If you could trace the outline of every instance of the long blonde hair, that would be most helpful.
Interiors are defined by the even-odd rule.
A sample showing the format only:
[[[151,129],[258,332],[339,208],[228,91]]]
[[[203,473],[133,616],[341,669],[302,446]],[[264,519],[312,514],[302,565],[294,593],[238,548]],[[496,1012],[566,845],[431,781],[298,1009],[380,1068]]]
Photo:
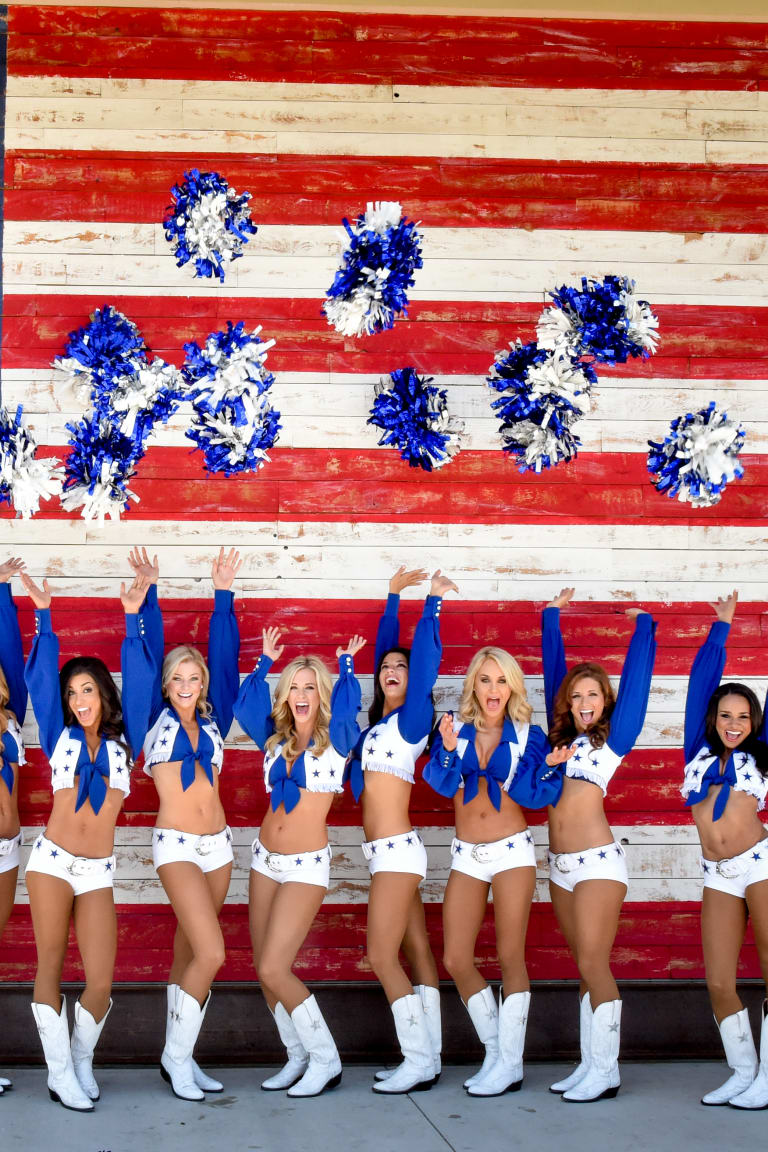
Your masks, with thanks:
[[[279,743],[285,743],[281,753],[287,762],[292,763],[299,755],[294,718],[288,701],[291,684],[295,675],[299,670],[306,669],[314,671],[319,695],[319,707],[312,736],[314,754],[319,755],[330,746],[330,733],[332,679],[326,665],[318,656],[297,656],[285,667],[280,676],[275,691],[272,713],[275,731],[265,744],[265,752],[271,752]]]
[[[162,694],[167,699],[168,694],[167,690],[171,679],[180,663],[187,661],[195,663],[200,669],[202,680],[202,688],[196,703],[196,708],[204,718],[211,714],[212,709],[207,697],[210,680],[210,674],[204,659],[198,649],[189,645],[182,645],[174,648],[166,656],[163,662],[161,676]]]
[[[485,727],[482,711],[474,691],[475,678],[482,663],[487,659],[495,661],[503,673],[511,692],[506,708],[509,720],[528,723],[533,713],[533,709],[527,697],[523,673],[518,663],[506,650],[492,646],[482,647],[473,657],[465,676],[459,708],[459,719],[464,723],[472,723],[478,730]]]
[[[0,735],[4,734],[8,726],[8,718],[14,714],[8,708],[10,697],[10,693],[6,677],[0,665]]]

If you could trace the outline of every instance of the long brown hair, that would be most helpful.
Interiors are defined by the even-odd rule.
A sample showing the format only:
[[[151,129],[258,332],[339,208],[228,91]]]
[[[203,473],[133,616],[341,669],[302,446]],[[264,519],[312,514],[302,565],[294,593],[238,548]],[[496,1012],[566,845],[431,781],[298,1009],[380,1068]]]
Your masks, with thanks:
[[[130,762],[133,757],[125,738],[121,699],[118,690],[106,665],[99,658],[79,656],[68,660],[61,669],[59,675],[61,698],[64,722],[67,727],[81,727],[79,720],[70,707],[68,699],[68,690],[72,678],[77,675],[85,675],[91,678],[95,684],[101,701],[101,716],[98,733],[105,738],[113,740],[124,749]]]
[[[0,666],[0,736],[4,734],[8,726],[8,718],[13,715],[8,706],[10,699],[10,693],[6,677],[1,666]]]
[[[599,719],[587,728],[586,733],[593,748],[602,748],[607,739],[610,729],[610,720],[616,700],[615,694],[605,669],[600,665],[589,661],[577,665],[568,671],[561,684],[554,702],[552,723],[550,727],[549,738],[553,748],[564,745],[569,745],[579,734],[571,710],[573,688],[576,682],[584,678],[592,678],[599,684],[605,700],[603,711]]]

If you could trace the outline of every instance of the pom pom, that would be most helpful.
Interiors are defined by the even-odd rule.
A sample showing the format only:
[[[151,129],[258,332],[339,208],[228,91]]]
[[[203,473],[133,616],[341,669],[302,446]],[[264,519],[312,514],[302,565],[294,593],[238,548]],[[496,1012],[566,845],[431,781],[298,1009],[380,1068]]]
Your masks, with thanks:
[[[40,500],[50,498],[61,491],[62,472],[57,459],[36,459],[37,446],[33,435],[21,422],[23,408],[20,404],[12,418],[5,407],[0,408],[0,504],[8,503],[24,518],[30,517],[39,510]]]
[[[345,217],[343,223],[350,239],[333,283],[327,293],[323,309],[330,324],[344,336],[358,336],[382,331],[393,326],[396,315],[407,314],[407,290],[414,284],[413,271],[423,266],[421,255],[421,237],[416,224],[403,216],[400,203],[395,202],[371,202],[352,226]]]
[[[135,374],[127,374],[117,379],[109,397],[112,411],[119,420],[119,432],[132,440],[142,449],[157,422],[167,423],[168,419],[176,410],[182,397],[183,383],[180,371],[156,357],[151,363],[138,362]]]
[[[738,458],[746,437],[743,426],[728,419],[726,412],[718,411],[714,401],[695,414],[688,413],[672,421],[669,433],[661,443],[649,441],[650,450],[647,465],[654,486],[660,492],[696,508],[713,506],[718,503],[728,482],[742,477],[745,471]]]
[[[222,472],[227,475],[256,471],[269,459],[268,451],[276,442],[280,429],[280,414],[271,404],[267,394],[275,379],[265,366],[266,354],[275,341],[262,342],[259,336],[261,327],[246,333],[243,322],[227,323],[227,330],[210,334],[203,350],[194,341],[185,345],[186,359],[183,369],[194,411],[193,425],[186,435],[203,450],[206,469],[210,472]]]
[[[99,419],[91,415],[76,424],[67,424],[72,450],[67,460],[62,505],[67,511],[73,511],[82,506],[82,515],[85,520],[97,519],[101,522],[106,515],[118,520],[121,510],[130,508],[130,500],[138,501],[138,497],[127,488],[128,481],[134,473],[137,454],[136,444],[121,432],[107,419]]]
[[[463,423],[448,413],[446,390],[439,388],[431,383],[432,377],[420,377],[412,366],[395,371],[375,386],[375,397],[368,423],[384,430],[378,444],[397,447],[401,457],[412,467],[420,467],[426,471],[440,468],[451,460],[460,450],[459,438],[464,428]]]
[[[624,363],[631,357],[649,357],[656,349],[658,342],[658,319],[647,302],[634,297],[635,283],[626,277],[608,275],[602,280],[582,276],[581,290],[564,285],[549,293],[556,307],[544,309],[537,326],[537,340],[540,347],[550,351],[561,351],[578,357],[589,356],[602,363]]]
[[[184,181],[171,187],[173,202],[167,209],[164,225],[167,240],[171,243],[178,268],[194,260],[194,273],[197,278],[217,276],[222,283],[225,278],[225,267],[243,254],[243,247],[258,230],[251,220],[248,204],[251,198],[249,191],[238,194],[217,172],[200,172],[195,167],[184,174]]]
[[[111,305],[105,305],[102,310],[96,309],[92,315],[89,324],[69,334],[64,355],[56,357],[53,365],[63,385],[71,387],[86,401],[98,404],[100,394],[109,392],[116,378],[137,371],[137,361],[143,361],[146,355],[146,346],[135,324]]]

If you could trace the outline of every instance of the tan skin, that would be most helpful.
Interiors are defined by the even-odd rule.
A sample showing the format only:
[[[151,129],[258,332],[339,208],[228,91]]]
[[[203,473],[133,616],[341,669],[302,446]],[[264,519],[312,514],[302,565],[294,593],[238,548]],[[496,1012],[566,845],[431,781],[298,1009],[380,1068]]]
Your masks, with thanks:
[[[0,839],[8,839],[16,837],[20,830],[20,824],[18,806],[19,769],[18,763],[11,763],[14,779],[13,791],[9,792],[6,786],[0,782]],[[18,873],[18,867],[0,873],[0,938],[2,935],[14,905]],[[20,558],[11,558],[0,566],[0,583],[9,582],[14,575],[20,575],[24,566]],[[0,717],[0,741],[7,726],[7,714],[5,710]],[[25,717],[17,717],[18,723],[23,723]]]
[[[748,886],[745,901],[733,895],[704,887],[702,894],[701,930],[707,986],[714,1014],[718,1022],[742,1010],[743,1005],[736,988],[738,961],[748,922],[751,918],[763,978],[768,988],[768,879]],[[766,830],[757,813],[757,800],[746,793],[732,790],[721,818],[715,822],[712,813],[721,785],[712,785],[705,798],[691,808],[701,842],[702,856],[706,859],[716,861],[739,855],[766,838]],[[715,726],[726,750],[720,759],[722,772],[732,751],[740,746],[752,730],[748,700],[735,693],[724,696],[719,703]],[[731,625],[737,607],[738,595],[736,590],[713,605],[717,618]]]
[[[249,922],[254,962],[265,997],[272,1012],[279,1001],[289,1013],[310,996],[309,988],[292,972],[292,967],[323,901],[326,890],[319,885],[289,882],[283,884],[251,869],[249,881]],[[275,812],[269,804],[260,828],[259,838],[268,852],[288,854],[320,851],[328,846],[327,818],[335,793],[303,790],[299,803],[288,813],[282,803]],[[288,700],[297,739],[297,754],[305,751],[313,738],[320,704],[320,699],[315,671],[306,667],[296,670],[290,686]],[[279,629],[271,627],[263,631],[263,652],[273,661],[279,660],[284,650]],[[337,658],[346,653],[354,657],[366,643],[362,636],[353,636],[346,648],[337,648]],[[289,776],[295,761],[287,763]]]
[[[117,944],[117,928],[113,889],[105,888],[75,896],[70,885],[64,880],[37,872],[28,872],[26,876],[38,961],[34,989],[34,1002],[51,1006],[58,1014],[61,1003],[60,982],[67,949],[70,920],[74,920],[75,932],[85,974],[85,987],[80,997],[81,1004],[98,1022],[103,1018],[109,1006]],[[54,792],[52,811],[44,833],[48,839],[74,855],[89,858],[104,858],[113,854],[115,825],[124,800],[124,792],[108,786],[104,802],[97,814],[88,802],[76,813],[77,788],[65,788]],[[81,673],[70,678],[66,693],[66,703],[83,730],[91,760],[95,759],[101,742],[102,701],[96,684],[89,675]],[[46,579],[40,589],[24,572],[20,580],[37,609],[48,609],[51,603],[51,593]],[[138,607],[146,594],[147,582],[137,579],[126,594]]]
[[[439,980],[427,933],[424,912],[419,890],[421,878],[418,874],[382,872],[372,875],[369,894],[367,928],[367,959],[384,989],[390,1003],[413,993],[414,983],[438,987]],[[372,772],[366,774],[362,803],[363,826],[367,842],[412,831],[409,807],[412,784],[394,776]],[[405,702],[408,682],[407,664],[398,653],[390,653],[382,663],[380,680],[384,693],[383,717]],[[390,580],[389,591],[398,594],[405,588],[421,583],[427,577],[423,570],[406,571],[402,566]],[[458,591],[456,585],[438,571],[432,576],[430,594],[442,596],[449,590]],[[399,959],[401,947],[411,970],[410,980]]]
[[[484,919],[489,893],[492,889],[497,948],[505,996],[530,989],[525,959],[525,940],[530,908],[535,888],[535,867],[516,867],[498,873],[490,884],[451,869],[443,900],[444,962],[464,1002],[488,985],[475,963],[475,944]],[[521,807],[502,789],[500,811],[496,810],[489,797],[486,779],[480,778],[477,796],[465,806],[461,788],[454,798],[456,837],[470,843],[490,843],[526,830],[527,824]],[[474,700],[479,710],[475,746],[480,768],[485,768],[499,744],[512,690],[500,665],[489,656],[478,668],[473,688]],[[458,746],[452,714],[446,714],[440,722],[440,733],[444,747],[450,752]],[[568,750],[559,750],[548,757],[550,767],[569,758]]]
[[[592,1008],[619,998],[619,990],[610,968],[610,956],[618,927],[620,912],[627,890],[626,885],[616,880],[591,879],[580,883],[570,892],[550,882],[550,894],[557,920],[579,969],[580,979],[580,997],[589,991]],[[571,853],[612,843],[613,834],[605,814],[601,790],[590,782],[566,777],[558,805],[548,808],[550,848],[553,853]],[[605,698],[598,681],[585,675],[572,683],[570,704],[577,733],[582,733],[599,720],[605,706]],[[549,605],[563,609],[572,599],[574,588],[565,588]],[[629,609],[625,614],[633,621],[641,610]]]

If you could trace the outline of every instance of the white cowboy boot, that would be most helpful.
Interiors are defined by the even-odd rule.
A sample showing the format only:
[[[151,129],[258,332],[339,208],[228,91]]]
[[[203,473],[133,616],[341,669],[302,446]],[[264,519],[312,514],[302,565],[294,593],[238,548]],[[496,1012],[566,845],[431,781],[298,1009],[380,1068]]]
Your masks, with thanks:
[[[273,1015],[280,1038],[287,1051],[288,1061],[279,1072],[262,1082],[261,1089],[268,1091],[274,1091],[288,1089],[298,1082],[307,1070],[309,1058],[300,1040],[292,1019],[282,1004],[277,1002]]]
[[[701,1100],[702,1104],[710,1106],[724,1105],[748,1088],[756,1078],[758,1070],[758,1059],[750,1026],[747,1009],[743,1008],[740,1012],[731,1015],[723,1019],[719,1026],[720,1033],[728,1066],[732,1069],[733,1074],[721,1087],[706,1094]]]
[[[760,1110],[768,1108],[768,1014],[768,1001],[764,1001],[762,1011],[763,1015],[761,1031],[759,1068],[756,1077],[747,1089],[729,1100],[730,1105],[737,1108],[755,1110]]]
[[[592,1019],[592,1013],[589,992],[586,992],[580,1000],[580,1049],[581,1055],[580,1062],[572,1073],[567,1077],[550,1086],[550,1092],[558,1094],[568,1091],[581,1081],[586,1074],[589,1066],[589,1054]]]
[[[99,1088],[93,1074],[92,1063],[94,1051],[112,1006],[111,997],[106,1011],[100,1022],[96,1022],[91,1013],[84,1009],[80,1001],[76,1001],[74,1012],[74,1023],[71,1040],[71,1054],[76,1077],[82,1089],[91,1100],[98,1100],[100,1095]]]
[[[5,1077],[0,1076],[0,1094],[11,1089],[12,1087],[12,1081]]]
[[[326,1089],[333,1088],[341,1081],[342,1067],[335,1043],[315,999],[314,995],[310,995],[290,1015],[300,1043],[308,1054],[308,1066],[302,1078],[289,1089],[287,1095],[293,1098],[312,1097],[319,1095]]]
[[[47,1083],[51,1099],[60,1103],[67,1108],[79,1111],[93,1111],[93,1103],[80,1086],[73,1067],[66,1009],[66,1000],[62,995],[61,1008],[59,1014],[48,1005],[35,1003],[31,1005],[40,1037],[48,1070]]]
[[[618,1058],[620,1043],[621,1000],[617,1000],[601,1003],[592,1013],[588,1066],[586,1073],[576,1085],[564,1093],[562,1098],[569,1102],[590,1102],[605,1098],[612,1098],[617,1095],[620,1085]]]
[[[205,1100],[204,1094],[195,1082],[192,1064],[192,1054],[202,1023],[204,1012],[196,999],[185,992],[181,987],[177,987],[175,999],[165,1045],[161,1058],[161,1076],[171,1084],[174,1095],[181,1099],[193,1101]]]
[[[423,1091],[432,1087],[435,1077],[433,1050],[426,1016],[421,998],[418,994],[414,993],[400,998],[391,1005],[398,1040],[404,1059],[388,1078],[373,1085],[374,1092],[385,1094],[401,1094],[413,1091]]]
[[[503,994],[500,990],[498,1033],[498,1054],[496,1060],[484,1075],[478,1074],[474,1082],[467,1090],[471,1096],[497,1096],[509,1091],[519,1091],[523,1080],[523,1054],[530,999],[530,991],[511,994],[502,1000]]]
[[[498,1058],[498,1011],[492,987],[486,985],[481,991],[471,996],[466,1003],[467,1010],[478,1037],[485,1048],[485,1055],[481,1069],[463,1082],[463,1088],[468,1089],[487,1074]]]
[[[205,1092],[217,1093],[223,1091],[223,1084],[205,1073],[192,1057],[191,1061],[196,1086]],[[175,998],[179,985],[170,983],[167,987],[167,1012],[166,1039],[172,1018],[171,1014],[174,1009]],[[210,992],[203,1010],[204,1016],[210,997]]]
[[[414,990],[420,997],[426,1018],[428,1031],[431,1044],[434,1068],[434,1083],[438,1082],[441,1072],[442,1033],[441,1020],[441,1006],[439,989],[429,985],[417,985]]]

